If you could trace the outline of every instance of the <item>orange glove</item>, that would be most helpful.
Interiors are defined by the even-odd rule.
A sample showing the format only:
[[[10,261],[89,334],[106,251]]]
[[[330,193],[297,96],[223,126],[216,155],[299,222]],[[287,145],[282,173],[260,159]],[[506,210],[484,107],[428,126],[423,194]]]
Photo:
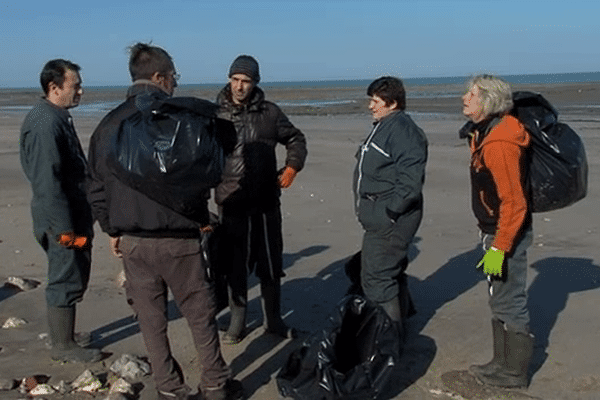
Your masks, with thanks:
[[[57,240],[59,244],[68,248],[83,249],[88,243],[88,238],[84,236],[79,236],[72,232],[67,232],[59,235],[58,236]]]
[[[291,186],[294,179],[297,173],[297,171],[293,168],[289,166],[286,166],[280,174],[279,177],[279,186],[282,188],[288,188]]]

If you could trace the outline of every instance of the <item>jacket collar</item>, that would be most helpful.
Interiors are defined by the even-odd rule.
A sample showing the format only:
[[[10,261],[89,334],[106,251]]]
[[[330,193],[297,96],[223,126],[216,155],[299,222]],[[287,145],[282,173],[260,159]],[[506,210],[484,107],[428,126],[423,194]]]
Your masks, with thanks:
[[[67,119],[71,117],[71,115],[68,109],[60,107],[51,102],[45,97],[41,97],[40,100],[41,103],[44,104],[53,110],[58,115],[62,118],[63,118]]]
[[[232,110],[241,111],[245,110],[254,111],[258,110],[261,106],[265,99],[264,93],[262,89],[256,86],[251,94],[248,102],[244,104],[240,105],[234,103],[231,96],[231,87],[229,83],[220,91],[217,97],[217,103],[220,105]]]
[[[404,112],[404,110],[395,109],[383,117],[378,120],[374,121],[373,120],[373,125],[377,125],[378,124],[392,118],[393,116]]]
[[[170,96],[159,86],[149,80],[140,79],[133,82],[133,83],[129,88],[127,92],[127,98],[140,95],[141,94],[151,94],[155,95],[161,93],[168,98]]]

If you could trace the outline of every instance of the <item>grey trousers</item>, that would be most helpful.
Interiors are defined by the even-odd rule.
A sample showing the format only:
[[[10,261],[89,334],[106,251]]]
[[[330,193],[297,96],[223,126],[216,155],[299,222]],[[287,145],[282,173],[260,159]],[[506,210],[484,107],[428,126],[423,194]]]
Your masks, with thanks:
[[[408,265],[408,249],[420,224],[422,217],[422,208],[416,208],[407,214],[403,215],[386,230],[366,230],[363,237],[361,260],[361,282],[366,298],[378,303],[384,303],[399,295],[401,290],[407,290],[405,272]]]
[[[489,304],[493,318],[503,321],[507,325],[514,331],[528,334],[530,317],[527,307],[527,292],[526,288],[527,280],[527,250],[531,245],[533,241],[533,236],[532,227],[525,230],[517,241],[513,252],[505,256],[502,278],[488,278],[489,298]],[[482,244],[485,252],[490,247],[494,239],[493,235],[482,234]]]
[[[91,268],[91,248],[83,249],[83,250],[67,248],[57,243],[52,232],[47,232],[36,239],[46,253],[48,261],[48,280],[45,294],[47,306],[52,307],[71,307],[76,305],[76,303],[81,301],[88,286]]]
[[[172,291],[174,298],[179,309],[188,322],[201,365],[201,388],[222,386],[232,375],[221,354],[217,327],[215,319],[216,307],[213,290],[207,279],[205,266],[203,264],[199,239],[154,238],[142,238],[123,235],[120,246],[122,251],[126,278],[126,289],[128,300],[137,314],[140,327],[152,367],[157,390],[168,392],[172,392],[184,386],[184,378],[181,369],[172,355],[167,334],[168,318],[167,314],[168,288]]]

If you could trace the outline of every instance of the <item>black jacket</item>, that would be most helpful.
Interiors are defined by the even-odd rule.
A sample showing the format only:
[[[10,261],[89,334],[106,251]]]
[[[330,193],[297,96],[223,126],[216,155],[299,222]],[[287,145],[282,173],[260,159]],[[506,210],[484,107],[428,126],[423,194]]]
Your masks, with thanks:
[[[199,237],[198,223],[186,218],[166,207],[161,205],[122,183],[109,169],[107,165],[107,158],[109,153],[111,137],[118,131],[120,123],[129,116],[145,105],[149,105],[155,101],[170,97],[158,87],[148,82],[142,81],[135,83],[129,88],[126,101],[110,112],[100,123],[92,135],[88,154],[91,176],[88,188],[88,195],[94,217],[98,220],[103,231],[112,236],[118,236],[124,234],[145,237]],[[198,206],[204,209],[208,218],[207,199],[199,202]]]
[[[229,120],[234,123],[238,140],[234,151],[227,159],[222,181],[215,191],[215,203],[246,210],[266,210],[279,205],[280,194],[275,147],[277,143],[285,145],[287,152],[285,164],[299,171],[303,168],[307,153],[305,135],[293,125],[277,105],[264,99],[264,93],[259,87],[255,88],[248,103],[241,106],[234,104],[231,99],[230,85],[226,85],[218,95],[217,102],[220,106],[219,117]]]

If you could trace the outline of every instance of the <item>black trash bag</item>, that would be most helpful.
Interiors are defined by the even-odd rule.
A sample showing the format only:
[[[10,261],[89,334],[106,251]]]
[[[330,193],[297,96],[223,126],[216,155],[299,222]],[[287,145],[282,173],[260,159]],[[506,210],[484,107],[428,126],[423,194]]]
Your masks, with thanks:
[[[332,326],[329,330],[324,330],[313,335],[298,349],[291,353],[285,365],[275,378],[281,395],[299,400],[354,400],[377,399],[388,383],[391,374],[398,363],[401,352],[403,339],[400,334],[397,326],[380,306],[359,296],[348,296],[343,299],[330,319]]]
[[[216,314],[228,307],[228,292],[225,271],[223,271],[223,263],[219,261],[218,249],[220,237],[221,227],[218,216],[211,212],[209,218],[209,224],[213,227],[212,231],[201,232],[201,245],[203,261],[204,261],[207,273],[207,278],[213,287],[215,301],[216,303]]]
[[[558,113],[550,103],[539,94],[523,91],[513,93],[514,108],[512,112],[526,128],[531,135],[531,144],[528,154],[529,159],[528,178],[531,208],[533,212],[544,212],[564,208],[584,198],[587,193],[587,186],[588,166],[583,142],[577,134],[566,124],[557,121]]]
[[[111,139],[108,166],[119,180],[153,200],[195,221],[207,223],[208,216],[205,208],[201,204],[210,197],[209,191],[219,183],[227,154],[232,151],[236,138],[235,129],[230,122],[217,118],[216,114],[218,106],[208,101],[191,97],[175,97],[146,105],[122,122],[117,133]]]

